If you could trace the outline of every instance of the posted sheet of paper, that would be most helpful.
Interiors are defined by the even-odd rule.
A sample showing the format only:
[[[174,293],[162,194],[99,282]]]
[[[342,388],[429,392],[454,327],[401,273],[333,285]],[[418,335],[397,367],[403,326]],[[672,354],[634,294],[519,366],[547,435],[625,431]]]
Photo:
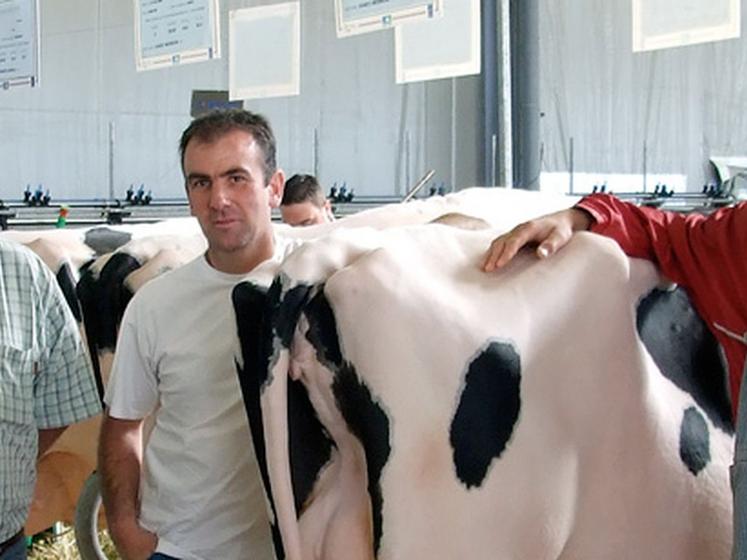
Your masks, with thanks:
[[[218,0],[133,0],[135,11],[135,34],[136,68],[141,71],[207,60],[220,57],[220,33]]]
[[[300,2],[285,3],[237,10],[229,12],[229,96],[231,100],[299,95],[300,91]]]
[[[342,37],[389,28],[407,22],[440,16],[443,0],[335,0],[336,25],[338,37]]]
[[[0,0],[0,85],[5,90],[17,86],[36,86],[39,82],[39,14],[38,0]]]
[[[740,0],[689,0],[685,2],[681,0],[633,0],[633,51],[646,51],[735,38],[740,37]]]
[[[477,74],[481,72],[481,16],[479,0],[444,0],[443,17],[397,26],[395,34],[396,82],[403,83]]]

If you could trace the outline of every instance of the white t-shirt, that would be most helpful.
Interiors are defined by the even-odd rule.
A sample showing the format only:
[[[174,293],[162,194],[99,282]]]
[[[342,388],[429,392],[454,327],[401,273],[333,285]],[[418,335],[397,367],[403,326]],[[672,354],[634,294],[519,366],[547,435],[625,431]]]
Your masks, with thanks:
[[[159,536],[157,552],[185,559],[265,560],[273,558],[265,501],[234,361],[239,354],[236,322],[230,297],[233,287],[247,276],[222,273],[212,268],[203,255],[184,266],[147,283],[130,302],[123,319],[112,371],[105,398],[112,417],[120,419],[141,419],[155,410],[155,424],[145,448],[141,481],[141,525]],[[280,260],[293,246],[276,240],[275,260]]]

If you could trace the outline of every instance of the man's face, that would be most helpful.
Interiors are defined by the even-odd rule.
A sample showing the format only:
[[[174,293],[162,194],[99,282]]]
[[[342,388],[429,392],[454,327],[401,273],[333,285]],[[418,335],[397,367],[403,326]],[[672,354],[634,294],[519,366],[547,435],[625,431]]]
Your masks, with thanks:
[[[306,226],[327,223],[333,220],[330,206],[328,200],[322,208],[309,201],[299,203],[281,205],[280,210],[283,222],[293,226]]]
[[[264,154],[250,133],[235,129],[209,143],[203,142],[195,138],[188,143],[184,155],[184,170],[187,192],[192,215],[196,217],[208,241],[208,259],[216,269],[228,271],[225,265],[232,269],[243,268],[240,264],[256,260],[258,250],[266,256],[268,242],[271,255],[272,245],[271,209],[279,204],[284,180],[282,172],[278,170],[266,183],[263,166]]]

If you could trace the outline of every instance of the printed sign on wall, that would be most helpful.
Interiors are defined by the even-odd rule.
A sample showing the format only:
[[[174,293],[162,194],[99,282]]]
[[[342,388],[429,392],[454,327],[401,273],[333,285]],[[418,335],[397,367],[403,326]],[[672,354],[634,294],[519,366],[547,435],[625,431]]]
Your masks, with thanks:
[[[39,37],[38,0],[0,0],[0,86],[7,91],[10,87],[22,86],[36,86],[39,82]]]
[[[481,72],[481,24],[479,0],[444,0],[443,17],[399,25],[395,31],[396,82],[403,83],[477,74]]]
[[[298,1],[231,11],[229,15],[229,95],[231,100],[298,95],[300,91],[300,4]]]
[[[135,12],[135,34],[136,68],[140,71],[212,59],[220,57],[220,49],[218,0],[134,0]]]
[[[646,51],[735,38],[740,37],[740,0],[689,0],[685,2],[678,0],[633,0],[633,51]]]
[[[335,0],[336,24],[338,38],[342,37],[389,28],[405,22],[440,16],[441,12],[442,0]]]

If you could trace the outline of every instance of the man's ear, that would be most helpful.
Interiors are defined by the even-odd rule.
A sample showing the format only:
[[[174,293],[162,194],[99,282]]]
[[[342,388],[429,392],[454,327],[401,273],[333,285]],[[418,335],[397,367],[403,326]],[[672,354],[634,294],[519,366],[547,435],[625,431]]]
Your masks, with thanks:
[[[325,199],[325,203],[323,207],[323,211],[325,215],[328,222],[330,222],[335,221],[335,217],[332,208],[331,203],[329,199]]]
[[[267,186],[269,190],[268,197],[270,207],[275,208],[279,207],[282,199],[285,181],[285,177],[284,173],[281,169],[277,169],[271,178]]]

